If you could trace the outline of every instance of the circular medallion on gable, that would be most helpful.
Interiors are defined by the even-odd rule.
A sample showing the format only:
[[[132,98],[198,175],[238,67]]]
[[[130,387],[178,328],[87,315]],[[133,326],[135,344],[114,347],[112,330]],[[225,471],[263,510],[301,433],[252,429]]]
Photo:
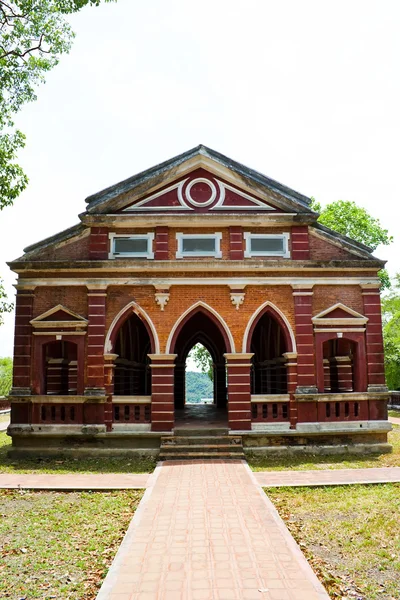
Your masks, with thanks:
[[[195,206],[200,207],[204,207],[208,206],[214,202],[217,195],[217,191],[215,186],[213,182],[207,179],[203,178],[196,178],[191,181],[187,186],[186,191],[186,197],[189,203]]]

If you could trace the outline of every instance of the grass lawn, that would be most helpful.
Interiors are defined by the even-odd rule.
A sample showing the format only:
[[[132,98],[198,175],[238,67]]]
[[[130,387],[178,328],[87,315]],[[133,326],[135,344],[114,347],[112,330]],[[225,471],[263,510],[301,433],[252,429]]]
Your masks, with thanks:
[[[67,600],[91,600],[95,598],[135,510],[143,494],[138,491],[125,491],[101,493],[67,493],[11,491],[1,490],[0,498],[0,598],[16,600],[39,598],[43,600],[53,598]]]
[[[358,468],[385,467],[400,466],[400,426],[393,425],[393,431],[388,434],[388,442],[393,446],[393,452],[389,454],[373,455],[342,454],[325,456],[315,455],[312,454],[282,457],[272,456],[260,458],[248,458],[249,465],[253,471],[276,470],[296,470],[331,469]]]
[[[400,512],[400,484],[386,484],[365,486],[358,485],[317,488],[271,488],[265,490],[327,590],[331,598],[366,600],[398,600],[400,596],[400,529],[398,519]]]
[[[56,473],[61,474],[74,472],[79,473],[148,473],[153,471],[156,464],[156,460],[149,458],[144,458],[125,456],[116,456],[84,457],[74,458],[70,457],[60,458],[9,458],[7,455],[8,450],[11,450],[11,438],[4,432],[0,432],[0,473],[27,473],[31,474],[48,473]]]
[[[388,414],[390,417],[400,418],[400,411],[398,410],[390,410],[389,409]]]

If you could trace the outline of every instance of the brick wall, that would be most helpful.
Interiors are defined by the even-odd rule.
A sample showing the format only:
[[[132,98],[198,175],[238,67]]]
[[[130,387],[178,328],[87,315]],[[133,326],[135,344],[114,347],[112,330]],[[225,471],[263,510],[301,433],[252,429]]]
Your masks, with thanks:
[[[33,317],[37,317],[55,306],[60,304],[86,318],[88,314],[87,303],[87,291],[86,287],[74,286],[63,286],[57,287],[53,286],[45,287],[36,287],[34,295]]]
[[[310,258],[313,260],[358,260],[361,259],[348,251],[328,242],[318,237],[312,233],[312,228],[310,228],[309,242],[310,244]]]
[[[257,286],[248,286],[245,291],[246,296],[243,304],[238,311],[232,304],[230,297],[230,289],[227,285],[213,286],[187,286],[171,286],[170,291],[170,299],[163,312],[155,302],[153,286],[138,287],[132,286],[113,286],[108,289],[106,327],[107,331],[114,318],[127,304],[133,300],[149,315],[158,333],[160,342],[161,352],[165,351],[166,343],[171,330],[178,319],[187,309],[198,301],[202,301],[209,305],[219,313],[225,321],[233,336],[237,352],[241,352],[244,333],[249,320],[258,307],[268,300],[280,308],[294,328],[294,309],[291,286],[272,286],[268,288],[261,288]]]
[[[334,305],[340,302],[363,315],[363,302],[362,291],[359,285],[349,286],[324,286],[316,285],[313,289],[313,316]]]
[[[56,248],[52,247],[43,250],[36,256],[41,260],[83,260],[89,258],[89,250],[90,238],[89,233],[83,237],[67,242]]]

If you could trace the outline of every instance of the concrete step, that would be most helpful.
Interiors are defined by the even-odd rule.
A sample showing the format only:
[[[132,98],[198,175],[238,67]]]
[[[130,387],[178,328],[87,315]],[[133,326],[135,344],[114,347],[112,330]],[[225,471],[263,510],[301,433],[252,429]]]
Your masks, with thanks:
[[[245,459],[244,455],[241,436],[231,436],[224,434],[218,435],[211,435],[202,430],[199,435],[187,435],[186,430],[184,435],[162,436],[159,456],[160,460],[165,460],[169,459],[174,460],[200,458]]]
[[[159,456],[159,460],[176,460],[199,459],[231,459],[240,460],[245,459],[245,455],[241,453],[221,452],[208,452],[206,451],[197,453],[195,452],[189,452],[169,454],[165,454],[161,452]]]
[[[242,438],[239,436],[218,436],[220,437],[208,436],[162,436],[161,439],[161,445],[169,446],[173,446],[178,444],[183,445],[219,445],[242,446]]]
[[[174,431],[175,436],[205,436],[203,435],[210,436],[219,436],[228,435],[229,429],[224,427],[218,428],[212,428],[208,429],[203,427],[204,428],[184,427],[176,427]]]
[[[225,444],[224,445],[218,444],[213,445],[209,444],[205,445],[197,445],[193,444],[189,445],[173,444],[175,445],[162,445],[160,449],[161,452],[169,453],[169,454],[177,452],[214,452],[226,452],[239,453],[243,452],[243,447],[238,445],[237,446],[233,445]]]

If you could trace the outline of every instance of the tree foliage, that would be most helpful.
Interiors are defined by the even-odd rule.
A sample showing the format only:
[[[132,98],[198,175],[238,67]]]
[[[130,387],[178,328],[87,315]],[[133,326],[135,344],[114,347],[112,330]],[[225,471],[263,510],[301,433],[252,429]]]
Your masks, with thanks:
[[[206,398],[213,398],[213,385],[208,376],[204,373],[189,371],[186,374],[186,403],[200,403]]]
[[[196,365],[201,371],[201,372],[206,374],[212,382],[213,380],[213,361],[211,356],[208,350],[201,344],[196,344],[191,350],[188,356],[194,361]]]
[[[18,0],[8,1],[0,0],[0,210],[6,206],[10,206],[28,184],[28,178],[16,161],[18,151],[25,146],[25,135],[13,127],[15,115],[23,105],[36,99],[36,86],[44,81],[46,73],[58,63],[61,56],[70,50],[74,34],[66,19],[66,15],[79,11],[85,4],[99,5],[100,0]]]
[[[14,126],[14,118],[23,105],[36,99],[36,86],[45,81],[45,75],[58,63],[61,56],[70,50],[74,34],[66,19],[66,15],[76,12],[88,4],[98,6],[101,0],[18,0],[8,1],[0,0],[0,210],[11,205],[26,187],[29,179],[17,161],[17,152],[25,146],[25,135]],[[0,326],[3,322],[1,314],[12,311],[13,305],[7,302],[4,288],[0,278]]]
[[[378,219],[369,214],[367,210],[359,206],[355,202],[340,200],[333,202],[322,208],[320,203],[312,198],[311,208],[320,214],[318,221],[322,224],[338,232],[366,245],[374,251],[380,245],[389,245],[393,242],[393,237],[389,235],[388,230],[383,227]],[[379,276],[381,280],[381,289],[387,289],[391,286],[388,272],[384,269],[379,272]]]
[[[383,297],[382,304],[383,328],[385,359],[385,369],[387,384],[390,390],[395,390],[400,389],[400,275],[395,276],[395,281],[391,290],[387,295]]]
[[[3,314],[6,313],[11,312],[13,309],[13,303],[8,302],[7,299],[6,293],[1,279],[0,280],[0,325],[2,325],[4,321],[3,318]]]
[[[4,358],[0,358],[0,396],[6,396],[8,395],[12,385],[12,370],[13,366],[12,359],[8,357]]]

